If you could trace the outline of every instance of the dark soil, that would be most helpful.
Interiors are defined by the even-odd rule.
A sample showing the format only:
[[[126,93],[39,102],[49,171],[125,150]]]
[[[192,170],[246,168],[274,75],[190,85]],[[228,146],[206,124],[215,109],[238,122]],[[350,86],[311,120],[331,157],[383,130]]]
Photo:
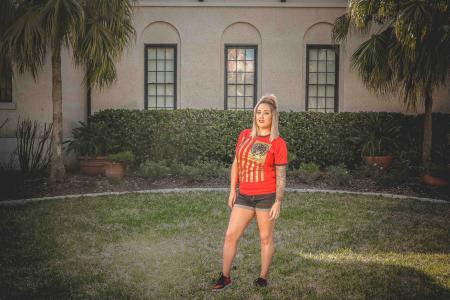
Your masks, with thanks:
[[[188,188],[203,187],[208,188],[229,187],[229,178],[215,178],[204,180],[194,181],[190,181],[180,178],[170,178],[155,180],[130,175],[120,180],[110,180],[103,176],[88,176],[77,173],[68,173],[63,182],[54,184],[50,184],[46,177],[40,176],[29,179],[24,179],[17,173],[2,173],[0,179],[0,200],[6,200],[65,195],[74,194],[109,192],[132,191],[169,188]],[[380,187],[368,178],[359,178],[354,176],[350,184],[342,186],[335,186],[328,184],[325,180],[320,179],[311,183],[306,183],[302,182],[297,178],[288,178],[287,188],[308,188],[335,189],[352,191],[389,193],[396,194],[441,199],[450,201],[450,186],[442,187],[431,187],[427,186],[421,182],[420,178],[412,178],[406,183],[397,186],[389,187]]]

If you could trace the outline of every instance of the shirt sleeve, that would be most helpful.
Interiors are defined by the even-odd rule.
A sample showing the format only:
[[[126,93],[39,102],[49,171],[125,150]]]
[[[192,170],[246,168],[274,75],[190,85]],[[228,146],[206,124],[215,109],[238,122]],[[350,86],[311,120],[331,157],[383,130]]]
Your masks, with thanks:
[[[288,163],[288,154],[286,142],[281,138],[280,137],[278,142],[277,140],[277,145],[274,150],[275,150],[274,155],[274,165],[277,166],[287,165]]]

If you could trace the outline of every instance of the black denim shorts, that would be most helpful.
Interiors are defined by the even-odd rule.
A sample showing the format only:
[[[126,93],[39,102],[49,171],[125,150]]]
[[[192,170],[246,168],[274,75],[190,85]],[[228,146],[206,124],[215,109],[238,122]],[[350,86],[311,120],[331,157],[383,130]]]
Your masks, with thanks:
[[[257,195],[246,195],[239,193],[238,194],[238,195],[234,205],[237,207],[248,209],[255,211],[255,210],[262,211],[270,211],[270,210],[275,202],[276,197],[276,193]]]

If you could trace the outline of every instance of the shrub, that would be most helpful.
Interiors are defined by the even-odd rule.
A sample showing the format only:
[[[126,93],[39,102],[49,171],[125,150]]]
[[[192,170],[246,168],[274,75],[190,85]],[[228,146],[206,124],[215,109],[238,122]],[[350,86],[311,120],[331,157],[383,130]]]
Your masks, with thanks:
[[[123,151],[111,154],[110,153],[107,157],[107,160],[114,162],[133,162],[134,160],[134,156],[132,152],[130,151]]]
[[[100,139],[96,142],[100,144],[107,142],[114,147],[114,151],[131,150],[136,156],[137,162],[168,160],[180,162],[191,166],[193,161],[213,161],[226,165],[230,165],[234,157],[235,144],[240,131],[251,126],[252,112],[246,111],[203,110],[181,109],[172,111],[158,110],[103,110],[91,116],[90,123],[99,123],[103,128],[107,141]],[[400,126],[399,146],[393,154],[396,158],[405,151],[409,151],[409,157],[413,159],[420,158],[420,148],[415,145],[421,145],[423,116],[413,116],[396,113],[352,113],[348,112],[327,114],[311,112],[280,112],[280,134],[286,140],[291,157],[289,169],[296,169],[301,163],[312,162],[322,167],[344,163],[349,167],[354,167],[361,162],[361,147],[350,138],[354,135],[354,128],[363,128],[367,118],[372,115],[378,115],[380,122],[392,120]],[[449,129],[450,116],[443,114],[433,114],[433,152],[436,157],[435,148],[440,150],[439,158],[450,160],[450,155],[446,155],[450,150],[447,140]]]
[[[296,177],[301,181],[305,183],[310,183],[320,178],[321,174],[320,170],[318,165],[314,163],[302,163],[297,170],[295,170],[290,174]]]
[[[72,151],[81,156],[85,156],[94,157],[104,155],[108,153],[112,152],[111,147],[111,141],[108,140],[107,127],[106,123],[100,122],[91,122],[89,123],[79,122],[79,126],[72,130],[73,139],[68,142],[68,151]]]
[[[288,151],[288,170],[295,170],[297,166],[297,159],[298,161],[297,155],[296,153],[292,151]]]
[[[351,176],[345,165],[341,164],[342,165],[338,165],[330,166],[327,170],[326,177],[326,181],[332,185],[339,186],[341,186],[349,184],[351,180]]]
[[[174,161],[170,163],[166,160],[162,160],[158,162],[154,162],[149,160],[140,165],[137,171],[137,174],[143,177],[158,179],[173,176],[179,177],[189,181],[202,180],[209,178],[224,178],[229,176],[229,168],[225,167],[225,166],[213,161],[194,161],[192,165],[186,165],[180,162]]]
[[[162,161],[156,162],[148,160],[139,165],[138,169],[137,169],[136,173],[140,176],[152,179],[157,179],[164,178],[169,176],[171,172],[171,168],[167,166],[167,165],[166,161]]]
[[[230,175],[230,169],[224,165],[220,163],[213,161],[195,161],[193,165],[193,166],[197,171],[198,177],[202,178],[227,177]]]
[[[188,181],[195,181],[196,179],[200,179],[199,175],[200,171],[198,170],[193,166],[187,165],[182,164],[184,163],[177,163],[172,165],[172,174],[177,177],[180,177]]]

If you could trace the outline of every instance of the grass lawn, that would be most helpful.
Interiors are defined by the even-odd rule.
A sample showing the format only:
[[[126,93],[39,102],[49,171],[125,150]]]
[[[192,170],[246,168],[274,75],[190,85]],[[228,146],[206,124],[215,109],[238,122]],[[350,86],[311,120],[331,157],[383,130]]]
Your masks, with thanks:
[[[0,207],[0,298],[143,299],[194,298],[243,299],[450,299],[450,204],[424,202],[373,197],[311,193],[307,194],[287,193],[281,216],[276,225],[276,248],[267,290],[256,289],[250,284],[259,274],[259,242],[256,223],[252,222],[240,243],[232,274],[234,281],[233,287],[220,293],[209,291],[221,268],[223,237],[228,222],[229,212],[226,206],[226,194],[217,192],[195,193],[147,194],[49,201],[14,207]]]

